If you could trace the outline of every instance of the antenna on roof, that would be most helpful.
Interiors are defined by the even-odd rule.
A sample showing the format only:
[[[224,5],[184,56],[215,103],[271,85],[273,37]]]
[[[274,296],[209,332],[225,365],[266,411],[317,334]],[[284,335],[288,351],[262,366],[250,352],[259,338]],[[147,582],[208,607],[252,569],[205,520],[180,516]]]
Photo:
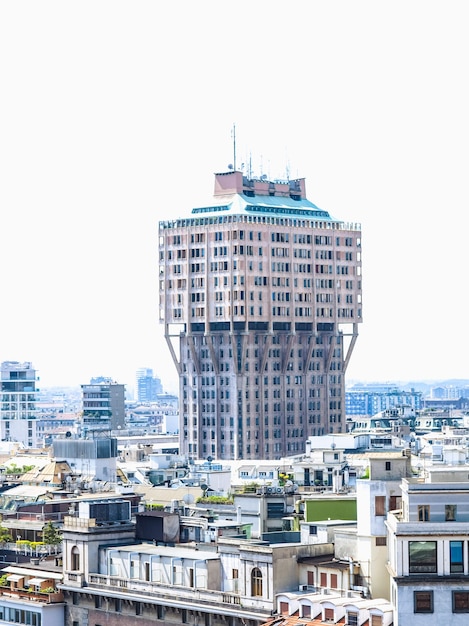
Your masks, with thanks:
[[[234,122],[233,125],[231,134],[233,141],[233,170],[236,171],[236,128]]]

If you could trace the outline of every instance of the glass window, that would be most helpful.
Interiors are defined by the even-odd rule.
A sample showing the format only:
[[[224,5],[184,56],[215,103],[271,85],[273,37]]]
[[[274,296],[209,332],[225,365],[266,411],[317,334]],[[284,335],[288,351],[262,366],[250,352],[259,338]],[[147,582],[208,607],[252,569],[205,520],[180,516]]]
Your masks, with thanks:
[[[347,615],[347,624],[350,626],[358,626],[358,613],[356,612],[348,612]]]
[[[437,541],[409,541],[409,573],[437,573]]]
[[[463,541],[450,541],[450,573],[461,573],[464,571],[463,556]]]
[[[430,506],[428,505],[418,505],[418,521],[429,521],[430,515]]]
[[[263,595],[262,574],[259,568],[253,568],[251,575],[251,595],[259,597]]]
[[[456,519],[456,509],[457,509],[456,505],[445,505],[445,521],[455,521]]]
[[[433,613],[433,591],[414,591],[414,613]]]
[[[453,609],[453,613],[469,613],[469,591],[453,591],[452,598]]]

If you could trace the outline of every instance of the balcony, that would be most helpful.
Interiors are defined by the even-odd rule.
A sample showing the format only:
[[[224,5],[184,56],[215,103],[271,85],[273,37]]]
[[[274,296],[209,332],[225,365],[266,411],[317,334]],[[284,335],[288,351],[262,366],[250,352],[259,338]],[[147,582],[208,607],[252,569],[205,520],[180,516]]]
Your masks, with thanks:
[[[9,587],[0,587],[0,597],[13,600],[19,600],[31,602],[38,602],[47,604],[64,602],[64,594],[60,591],[49,592],[31,591],[24,589],[13,589]]]
[[[273,601],[254,597],[248,597],[224,591],[192,588],[170,584],[130,579],[100,574],[89,574],[86,584],[81,574],[66,571],[64,574],[63,587],[72,590],[78,586],[84,586],[88,589],[94,588],[104,590],[110,595],[123,595],[134,596],[136,600],[144,601],[145,596],[154,600],[162,601],[167,600],[171,605],[190,608],[195,605],[204,606],[219,606],[229,612],[233,610],[240,611],[264,618],[271,615],[274,605]]]

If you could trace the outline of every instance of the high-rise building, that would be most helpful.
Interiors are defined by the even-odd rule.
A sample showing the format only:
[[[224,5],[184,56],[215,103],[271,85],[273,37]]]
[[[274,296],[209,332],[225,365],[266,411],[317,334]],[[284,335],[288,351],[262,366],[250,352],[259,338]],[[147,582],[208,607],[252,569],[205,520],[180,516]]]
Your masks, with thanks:
[[[154,376],[152,368],[141,368],[137,370],[136,376],[137,396],[137,401],[144,403],[153,403],[157,401],[157,396],[162,393],[162,387],[160,379]]]
[[[91,379],[90,383],[81,385],[82,392],[83,414],[83,428],[89,431],[104,431],[114,430],[125,427],[125,386],[112,381],[112,379],[103,377]]]
[[[303,452],[307,436],[346,431],[344,375],[358,334],[358,324],[362,321],[361,246],[361,225],[344,223],[306,199],[305,180],[273,181],[246,177],[240,170],[216,174],[213,200],[184,217],[159,222],[159,272],[160,320],[180,381],[180,421],[181,453],[194,458],[246,459],[255,458],[272,459]]]
[[[0,416],[0,436],[2,440],[22,442],[27,447],[37,447],[36,428],[36,371],[30,362],[5,361],[1,363],[0,376],[1,393]]]

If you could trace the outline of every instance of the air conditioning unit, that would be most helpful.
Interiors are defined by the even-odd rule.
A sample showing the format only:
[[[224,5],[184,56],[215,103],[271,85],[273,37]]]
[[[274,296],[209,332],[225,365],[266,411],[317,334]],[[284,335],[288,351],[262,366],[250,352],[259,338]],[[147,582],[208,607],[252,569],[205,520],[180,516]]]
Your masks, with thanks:
[[[307,591],[308,589],[308,585],[299,585],[299,591]]]

